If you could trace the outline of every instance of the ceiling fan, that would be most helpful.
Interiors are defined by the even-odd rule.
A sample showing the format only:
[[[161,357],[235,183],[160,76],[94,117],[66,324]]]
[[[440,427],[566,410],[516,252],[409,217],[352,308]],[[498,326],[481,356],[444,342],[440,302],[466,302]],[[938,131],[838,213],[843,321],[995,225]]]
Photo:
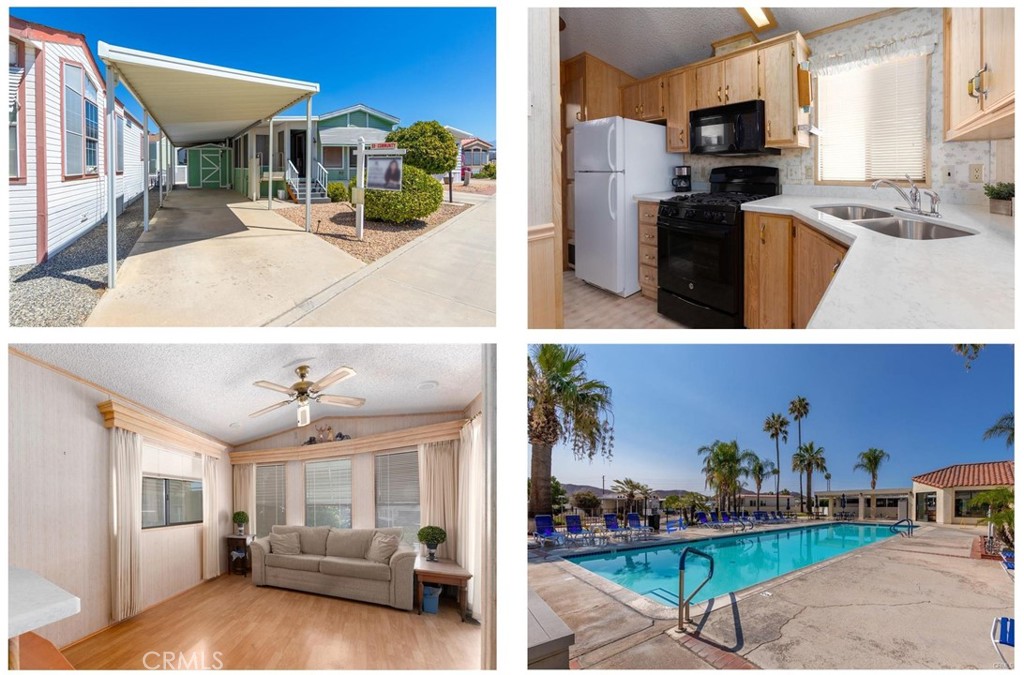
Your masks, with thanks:
[[[289,395],[288,399],[277,403],[250,414],[249,417],[256,417],[293,403],[298,402],[297,414],[299,427],[310,424],[310,413],[309,404],[313,401],[330,405],[355,408],[363,406],[365,399],[352,397],[324,394],[323,390],[356,374],[352,368],[343,365],[314,383],[306,378],[311,368],[306,365],[300,365],[294,370],[300,379],[289,387],[262,380],[255,382],[253,385]]]

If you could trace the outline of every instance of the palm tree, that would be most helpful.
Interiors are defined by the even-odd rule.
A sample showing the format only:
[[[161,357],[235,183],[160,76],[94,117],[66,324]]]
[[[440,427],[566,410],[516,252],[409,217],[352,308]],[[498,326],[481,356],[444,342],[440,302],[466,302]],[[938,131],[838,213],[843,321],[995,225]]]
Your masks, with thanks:
[[[786,417],[779,413],[773,413],[764,420],[763,429],[776,444],[776,467],[781,467],[781,462],[779,441],[780,437],[784,443],[788,441],[788,429],[789,421]],[[779,482],[779,474],[777,471],[775,483],[776,505],[776,511],[780,511]]]
[[[798,444],[798,448],[793,454],[791,458],[791,470],[797,474],[799,479],[800,491],[801,497],[800,510],[803,511],[803,479],[806,465],[805,449],[803,445]]]
[[[988,514],[978,522],[984,524],[991,524],[996,537],[1001,540],[1006,547],[1013,550],[1014,544],[1014,501],[1013,490],[1009,488],[995,488],[975,495],[969,502],[969,506],[973,507],[980,506],[985,506],[990,509]]]
[[[626,503],[626,513],[631,512],[631,505],[635,502],[638,495],[647,487],[642,484],[627,477],[623,479],[614,479],[611,486],[611,491],[624,496]]]
[[[873,494],[876,487],[879,468],[883,462],[889,459],[889,455],[885,450],[874,448],[871,448],[858,454],[858,463],[854,465],[853,470],[861,470],[869,473],[871,479],[872,501],[872,517],[874,517],[875,507],[876,501]]]
[[[643,511],[643,516],[647,517],[647,508],[651,499],[657,497],[656,492],[646,484],[641,484],[640,488],[638,491],[638,496],[642,498],[644,506]]]
[[[529,508],[530,515],[551,513],[551,456],[554,445],[562,441],[569,446],[576,459],[591,459],[598,454],[611,458],[614,438],[611,421],[611,388],[604,382],[588,379],[585,370],[586,358],[582,351],[574,346],[542,344],[534,346],[528,359],[528,434],[531,445],[531,490]]]
[[[768,459],[762,459],[755,454],[749,452],[744,454],[745,467],[746,473],[754,483],[756,494],[756,502],[758,509],[760,506],[760,492],[763,484],[766,479],[771,476],[777,474],[777,469],[772,461]]]
[[[953,351],[960,356],[964,358],[965,369],[969,371],[974,360],[978,358],[981,351],[985,346],[984,344],[953,344]]]
[[[801,459],[800,463],[800,467],[806,474],[806,481],[808,500],[808,513],[810,513],[812,490],[812,477],[815,472],[826,472],[827,468],[824,455],[825,449],[816,445],[811,441],[800,447],[798,453]],[[795,464],[797,455],[793,455]]]
[[[1010,412],[1000,417],[994,425],[984,432],[983,439],[988,439],[1003,436],[1006,440],[1006,444],[1008,448],[1014,444],[1014,413]]]
[[[739,479],[744,473],[742,462],[742,454],[739,449],[737,441],[724,442],[717,440],[711,444],[698,449],[698,454],[705,455],[704,467],[701,471],[705,474],[706,486],[716,488],[719,511],[726,510],[730,502],[735,503],[739,487]]]
[[[688,522],[692,525],[695,521],[695,513],[698,511],[704,511],[708,509],[709,500],[706,496],[696,492],[692,492],[683,497],[682,504],[683,511],[688,514]]]
[[[798,449],[802,444],[802,433],[801,420],[809,415],[810,405],[808,401],[803,396],[798,396],[790,402],[788,410],[789,414],[798,425]],[[801,507],[803,499],[803,489],[801,480],[800,494],[801,492]]]
[[[824,477],[826,481],[827,485],[827,491],[831,491],[830,481],[832,476],[830,472],[825,472]]]

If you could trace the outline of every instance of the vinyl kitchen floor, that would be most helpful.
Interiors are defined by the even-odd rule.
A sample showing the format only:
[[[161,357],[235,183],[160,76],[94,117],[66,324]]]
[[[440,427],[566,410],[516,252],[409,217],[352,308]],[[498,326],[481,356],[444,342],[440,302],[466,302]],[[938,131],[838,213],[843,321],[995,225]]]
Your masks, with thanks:
[[[563,273],[563,308],[564,329],[600,329],[609,328],[632,329],[677,329],[683,326],[657,313],[656,302],[637,293],[627,298],[623,298],[592,286],[576,278],[572,269]]]

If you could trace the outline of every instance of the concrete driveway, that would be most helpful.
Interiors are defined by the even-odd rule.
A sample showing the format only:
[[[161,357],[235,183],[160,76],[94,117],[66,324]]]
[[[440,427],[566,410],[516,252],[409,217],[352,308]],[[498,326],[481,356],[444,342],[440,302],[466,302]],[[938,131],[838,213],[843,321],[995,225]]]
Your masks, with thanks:
[[[165,199],[164,207],[154,213],[149,232],[142,235],[119,271],[117,287],[106,292],[88,319],[86,326],[259,326],[363,267],[360,261],[265,208],[266,202],[251,203],[236,193],[224,190],[173,190]]]

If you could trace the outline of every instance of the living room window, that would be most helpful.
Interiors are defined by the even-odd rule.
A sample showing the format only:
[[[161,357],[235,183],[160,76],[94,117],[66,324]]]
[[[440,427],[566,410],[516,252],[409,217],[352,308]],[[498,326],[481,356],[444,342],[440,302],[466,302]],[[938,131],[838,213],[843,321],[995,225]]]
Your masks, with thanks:
[[[376,527],[402,527],[405,531],[405,538],[411,541],[420,526],[420,506],[418,452],[414,450],[385,454],[380,454],[375,457]]]
[[[203,487],[201,481],[161,478],[144,476],[142,488],[142,529],[188,524],[203,523]]]
[[[306,509],[305,526],[329,526],[339,528],[352,528],[352,482],[351,459],[342,458],[323,461],[310,461],[305,464],[305,501]]]
[[[286,525],[285,478],[285,465],[257,465],[256,470],[256,480],[255,495],[256,499],[255,528],[255,536],[262,537],[269,535],[274,525]]]

